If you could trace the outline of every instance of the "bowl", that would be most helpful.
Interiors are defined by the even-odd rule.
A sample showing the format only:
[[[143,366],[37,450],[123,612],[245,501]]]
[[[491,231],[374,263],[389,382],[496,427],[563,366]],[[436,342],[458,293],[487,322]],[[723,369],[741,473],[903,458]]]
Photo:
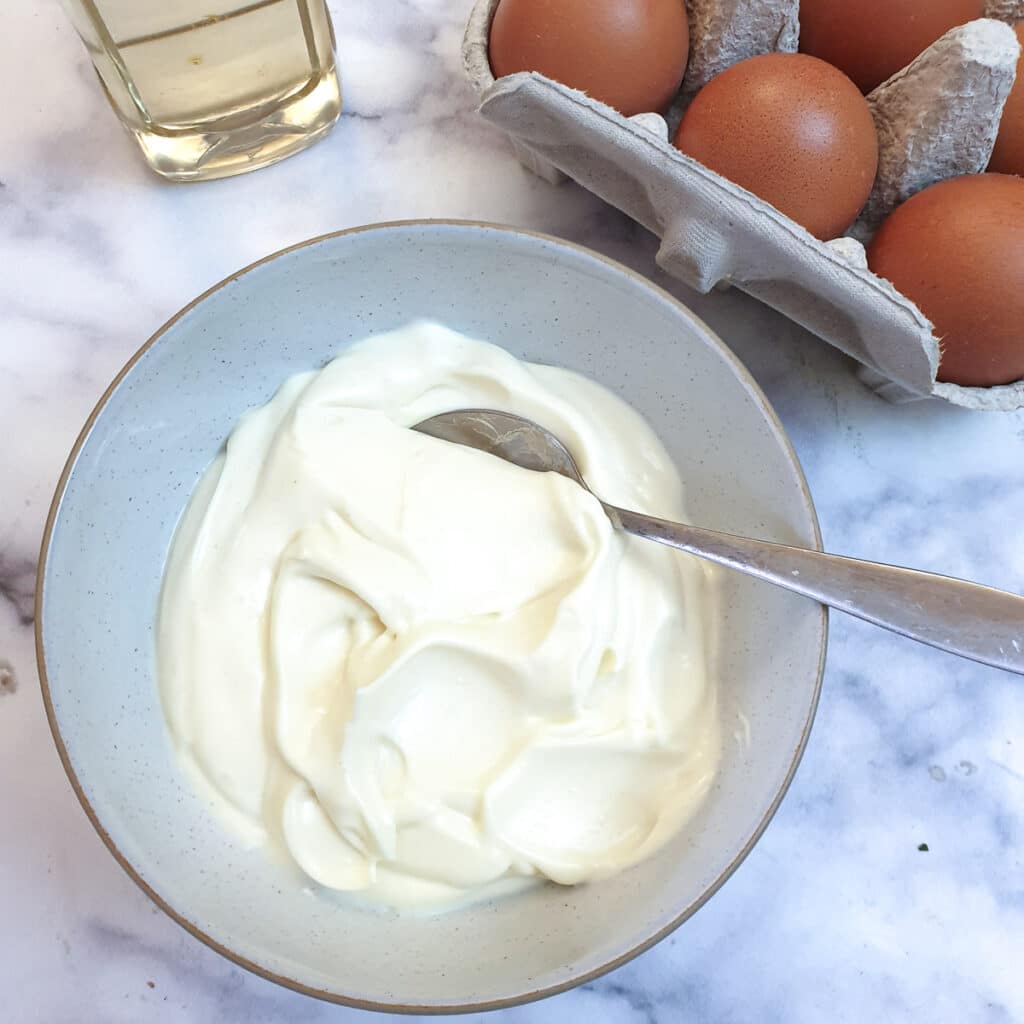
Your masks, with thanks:
[[[275,254],[231,276],[188,305],[146,343],[107,389],[75,444],[57,488],[44,535],[37,595],[37,651],[45,705],[59,753],[82,805],[115,858],[160,907],[198,938],[247,969],[311,995],[364,1008],[414,1012],[476,1011],[509,1005],[558,992],[610,970],[662,938],[704,904],[748,853],[778,806],[800,759],[817,704],[825,650],[827,619],[822,607],[737,574],[723,574],[712,619],[725,734],[729,739],[714,789],[694,821],[654,857],[607,881],[571,888],[553,886],[439,915],[406,915],[368,910],[302,881],[257,850],[247,849],[216,822],[179,769],[163,720],[154,673],[154,618],[164,562],[175,527],[193,487],[244,410],[267,401],[288,375],[322,365],[351,342],[423,317],[499,344],[520,357],[575,369],[609,386],[645,415],[681,469],[694,523],[820,549],[815,512],[797,458],[763,394],[723,342],[676,300],[617,263],[556,239],[493,225],[426,221],[379,225],[323,236]]]

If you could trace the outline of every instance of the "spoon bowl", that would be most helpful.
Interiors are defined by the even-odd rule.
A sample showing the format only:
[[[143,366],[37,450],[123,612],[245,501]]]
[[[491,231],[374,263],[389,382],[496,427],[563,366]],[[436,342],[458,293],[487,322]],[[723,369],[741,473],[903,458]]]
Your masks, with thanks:
[[[413,429],[419,432],[491,454],[529,470],[541,472],[554,472],[573,480],[589,490],[572,456],[562,442],[551,433],[534,422],[523,417],[488,409],[464,409],[434,416],[416,425]]]

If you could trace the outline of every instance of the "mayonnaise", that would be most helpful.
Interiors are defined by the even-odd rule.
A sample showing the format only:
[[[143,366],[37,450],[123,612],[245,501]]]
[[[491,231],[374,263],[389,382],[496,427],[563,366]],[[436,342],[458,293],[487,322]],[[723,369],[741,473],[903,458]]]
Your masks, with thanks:
[[[235,828],[251,840],[282,851],[319,884],[399,907],[448,904],[540,878],[571,885],[615,873],[654,852],[692,816],[708,789],[720,754],[715,692],[705,667],[702,565],[670,549],[616,532],[596,499],[565,477],[529,472],[490,456],[406,429],[430,416],[464,406],[504,409],[539,421],[569,446],[593,490],[612,503],[672,519],[684,519],[681,482],[664,449],[640,416],[607,390],[567,370],[519,362],[503,349],[421,322],[356,344],[320,371],[293,376],[268,404],[245,415],[198,486],[176,535],[165,575],[158,626],[158,671],[169,732],[191,777]]]

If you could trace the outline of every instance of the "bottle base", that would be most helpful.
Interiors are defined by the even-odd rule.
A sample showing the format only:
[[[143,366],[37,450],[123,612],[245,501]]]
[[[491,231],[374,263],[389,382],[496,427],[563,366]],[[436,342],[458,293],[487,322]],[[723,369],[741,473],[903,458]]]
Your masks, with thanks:
[[[155,125],[129,127],[151,169],[165,179],[178,182],[211,180],[242,173],[272,164],[303,150],[329,132],[339,117],[341,109],[341,95],[336,71],[332,68],[266,115],[251,123],[219,126],[214,124],[186,128]]]

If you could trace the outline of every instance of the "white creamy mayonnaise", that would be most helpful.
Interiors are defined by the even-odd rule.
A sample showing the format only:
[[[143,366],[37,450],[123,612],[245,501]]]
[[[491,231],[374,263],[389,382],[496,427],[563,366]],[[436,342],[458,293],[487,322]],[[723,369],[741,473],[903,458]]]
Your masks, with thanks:
[[[651,854],[693,814],[710,786],[721,746],[714,687],[706,669],[703,565],[680,553],[615,531],[596,499],[565,477],[529,472],[488,455],[408,430],[435,414],[466,406],[501,409],[532,418],[564,440],[594,491],[612,503],[676,520],[685,518],[680,479],[661,444],[639,415],[606,389],[570,371],[520,362],[503,350],[427,322],[356,343],[322,370],[292,377],[268,404],[245,415],[197,487],[172,544],[158,620],[158,669],[163,705],[174,744],[197,786],[247,838],[284,852],[318,883],[399,907],[446,904],[540,878],[570,884],[607,876]]]

